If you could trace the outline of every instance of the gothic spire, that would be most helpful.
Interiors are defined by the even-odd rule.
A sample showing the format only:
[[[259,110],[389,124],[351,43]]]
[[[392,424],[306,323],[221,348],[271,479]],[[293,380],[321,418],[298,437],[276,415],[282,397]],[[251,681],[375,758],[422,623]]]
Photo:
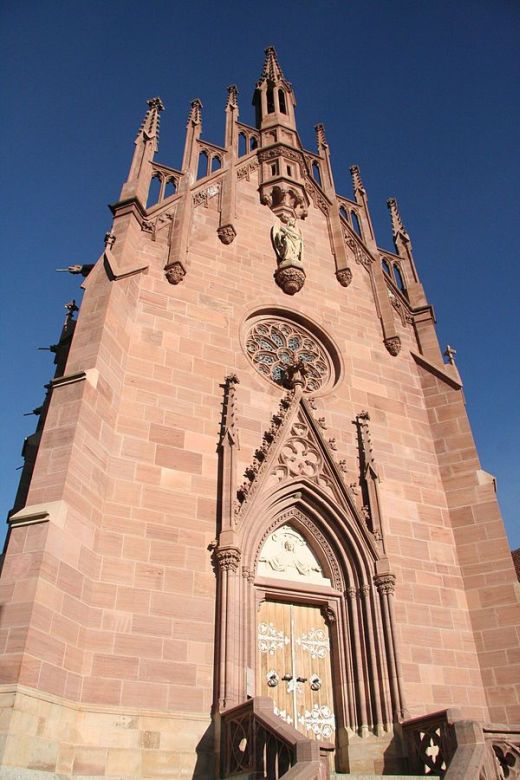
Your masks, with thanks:
[[[197,98],[191,101],[190,110],[187,123],[187,127],[191,126],[200,125],[202,124],[202,102]]]
[[[366,193],[364,185],[361,178],[359,166],[354,165],[350,167],[350,171],[352,178],[354,194],[358,191],[362,193]]]
[[[164,105],[159,97],[147,99],[148,109],[138,131],[135,141],[135,147],[128,177],[122,189],[120,197],[121,200],[134,197],[145,207],[152,173],[151,164],[158,149],[160,114],[164,109]]]
[[[226,109],[238,109],[238,89],[236,85],[233,84],[227,87],[227,92]]]
[[[316,140],[319,153],[323,149],[328,149],[328,144],[325,133],[325,129],[324,124],[320,123],[315,126]]]
[[[398,208],[397,202],[395,198],[391,198],[387,200],[387,205],[390,212],[392,225],[392,232],[395,240],[400,235],[408,241],[410,241],[409,236],[403,224]]]
[[[160,117],[160,112],[164,110],[164,105],[160,97],[157,97],[146,100],[149,107],[141,124],[136,137],[136,143],[138,143],[142,138],[145,142],[154,138],[156,139],[155,148],[156,152],[158,148]]]
[[[259,80],[256,86],[260,87],[262,83],[266,81],[271,83],[273,85],[282,82],[291,90],[291,84],[286,79],[277,58],[276,52],[273,46],[270,46],[265,49],[265,59],[263,69]]]

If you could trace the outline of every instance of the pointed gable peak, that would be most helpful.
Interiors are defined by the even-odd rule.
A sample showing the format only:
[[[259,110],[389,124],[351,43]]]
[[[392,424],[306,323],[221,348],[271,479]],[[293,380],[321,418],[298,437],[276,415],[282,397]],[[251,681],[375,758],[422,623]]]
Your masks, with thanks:
[[[291,85],[286,79],[277,58],[276,52],[273,46],[270,46],[265,49],[265,59],[263,69],[259,80],[257,86],[259,86],[265,81],[272,85],[273,85],[283,82],[289,89],[293,89]]]

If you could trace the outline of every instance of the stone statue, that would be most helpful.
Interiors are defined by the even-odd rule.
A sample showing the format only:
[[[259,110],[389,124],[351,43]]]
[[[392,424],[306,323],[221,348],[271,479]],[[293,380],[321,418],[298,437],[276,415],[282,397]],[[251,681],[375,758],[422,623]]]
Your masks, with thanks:
[[[296,219],[283,214],[280,217],[281,225],[277,226],[273,226],[271,233],[273,243],[278,259],[278,266],[279,270],[290,266],[303,267],[303,238],[300,230],[296,225]]]

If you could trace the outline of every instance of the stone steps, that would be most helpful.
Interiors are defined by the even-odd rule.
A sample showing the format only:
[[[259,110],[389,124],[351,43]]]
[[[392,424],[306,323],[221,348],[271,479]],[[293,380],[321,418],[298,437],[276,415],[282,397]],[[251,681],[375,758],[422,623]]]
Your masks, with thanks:
[[[359,774],[331,773],[330,780],[344,780],[342,779],[351,780],[424,780],[424,776],[412,775],[407,775],[401,774],[397,775],[365,774]]]

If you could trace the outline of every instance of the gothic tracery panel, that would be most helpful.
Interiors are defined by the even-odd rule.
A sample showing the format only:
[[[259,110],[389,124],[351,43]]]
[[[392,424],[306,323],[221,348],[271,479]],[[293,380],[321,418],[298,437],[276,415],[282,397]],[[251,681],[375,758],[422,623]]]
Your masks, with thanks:
[[[255,368],[263,377],[276,384],[283,387],[288,385],[288,369],[298,364],[303,365],[305,378],[304,393],[315,393],[328,387],[336,378],[332,359],[328,351],[316,336],[301,325],[281,317],[262,317],[253,321],[248,328],[245,341],[246,354]]]

